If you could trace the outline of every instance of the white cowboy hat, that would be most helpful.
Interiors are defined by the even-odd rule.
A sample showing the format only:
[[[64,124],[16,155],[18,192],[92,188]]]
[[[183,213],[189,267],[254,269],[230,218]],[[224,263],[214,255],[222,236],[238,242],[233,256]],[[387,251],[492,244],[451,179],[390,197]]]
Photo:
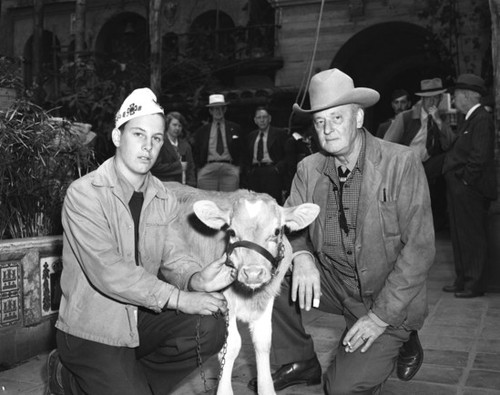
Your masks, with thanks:
[[[329,108],[347,104],[358,104],[363,107],[368,107],[373,105],[379,100],[380,96],[378,92],[369,88],[355,88],[352,78],[338,69],[335,68],[318,73],[312,77],[309,88],[309,97],[311,106],[310,110],[302,109],[296,102],[293,106],[293,111],[301,113],[312,113],[324,110]]]

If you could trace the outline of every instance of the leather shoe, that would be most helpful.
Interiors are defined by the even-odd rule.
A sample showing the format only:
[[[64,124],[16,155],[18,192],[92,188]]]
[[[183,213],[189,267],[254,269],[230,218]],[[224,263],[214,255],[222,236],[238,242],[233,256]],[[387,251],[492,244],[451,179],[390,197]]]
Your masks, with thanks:
[[[299,384],[316,385],[321,383],[321,379],[322,373],[321,366],[316,356],[306,361],[300,361],[288,364],[282,366],[272,374],[273,384],[276,391],[282,390],[290,386]],[[249,381],[248,388],[257,393],[257,378],[255,377]]]
[[[397,364],[397,375],[400,380],[404,381],[408,381],[412,379],[418,371],[422,364],[424,355],[422,347],[419,340],[417,330],[412,330],[408,341],[404,343],[400,349]]]
[[[456,298],[471,298],[484,296],[484,294],[483,292],[468,290],[463,290],[465,291],[456,292],[455,295]]]
[[[460,287],[456,285],[447,285],[449,286],[445,286],[441,289],[445,292],[452,293],[460,292],[463,291],[463,287]]]

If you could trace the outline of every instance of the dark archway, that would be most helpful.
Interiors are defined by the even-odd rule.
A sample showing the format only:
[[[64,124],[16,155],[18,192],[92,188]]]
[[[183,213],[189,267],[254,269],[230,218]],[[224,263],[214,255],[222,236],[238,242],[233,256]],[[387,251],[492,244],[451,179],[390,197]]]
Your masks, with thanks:
[[[46,90],[48,86],[53,84],[58,75],[58,70],[61,65],[60,52],[60,43],[58,38],[51,31],[44,30],[42,34],[41,43],[42,47],[41,54],[41,71],[43,80]],[[24,58],[25,64],[24,68],[25,84],[29,88],[33,83],[33,36],[30,36],[25,45],[24,50]],[[50,89],[54,89],[51,85]]]
[[[449,85],[454,78],[455,68],[451,61],[447,50],[441,42],[437,42],[427,30],[417,25],[404,22],[390,22],[369,27],[349,39],[338,52],[331,63],[331,67],[336,67],[350,75],[357,86],[366,86],[377,90],[381,95],[381,100],[372,108],[366,111],[365,124],[371,132],[375,132],[378,124],[393,115],[390,103],[390,95],[393,90],[399,88],[406,89],[412,94],[420,89],[420,80],[428,78],[441,77],[445,86]]]
[[[95,50],[98,74],[104,77],[111,78],[111,76],[126,70],[135,75],[141,75],[142,80],[149,81],[149,69],[150,49],[148,27],[147,19],[135,13],[128,12],[124,12],[113,17],[105,23],[99,32],[96,39]]]

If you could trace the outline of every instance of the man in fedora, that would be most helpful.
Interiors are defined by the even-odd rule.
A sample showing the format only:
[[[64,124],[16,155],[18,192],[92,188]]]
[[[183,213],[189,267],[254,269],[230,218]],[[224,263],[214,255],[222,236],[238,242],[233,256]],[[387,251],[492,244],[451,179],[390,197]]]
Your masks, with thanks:
[[[451,237],[453,249],[456,277],[453,284],[442,289],[446,292],[454,292],[457,298],[469,298],[482,296],[484,291],[483,276],[487,258],[487,217],[490,201],[497,199],[497,190],[494,155],[495,139],[495,130],[492,116],[479,101],[486,92],[484,80],[473,74],[463,74],[458,77],[454,90],[454,102],[457,110],[466,117],[458,128],[455,143],[444,159],[443,172],[447,182]]]
[[[233,191],[239,188],[240,180],[240,163],[242,147],[241,127],[236,123],[225,120],[225,114],[228,104],[222,94],[214,94],[209,96],[209,102],[207,106],[213,121],[202,126],[195,132],[193,144],[193,153],[195,162],[198,170],[197,187],[204,190],[225,191]]]
[[[423,352],[415,332],[422,326],[427,313],[426,292],[426,277],[434,259],[434,235],[427,183],[421,162],[409,148],[376,138],[363,128],[364,108],[374,105],[379,99],[379,93],[369,88],[355,88],[351,78],[337,68],[318,73],[312,77],[309,89],[311,109],[304,109],[295,104],[293,110],[311,115],[321,148],[320,152],[311,155],[300,161],[285,207],[312,201],[321,207],[320,215],[305,231],[289,236],[294,251],[293,272],[287,276],[280,294],[275,301],[273,315],[273,363],[281,366],[273,375],[275,389],[279,390],[298,383],[317,384],[321,381],[321,367],[315,353],[312,340],[302,326],[300,309],[318,308],[326,312],[344,315],[346,327],[338,345],[334,359],[324,375],[324,387],[327,394],[373,393],[379,391],[397,363],[398,375],[404,380],[410,380],[422,364]]]
[[[441,172],[445,153],[453,143],[455,136],[446,118],[438,108],[446,91],[440,78],[433,78],[421,80],[421,91],[414,94],[422,98],[412,108],[399,114],[386,132],[384,139],[408,146],[416,153],[423,163],[429,186],[434,222],[437,229],[442,227],[447,223],[446,202],[446,184]]]

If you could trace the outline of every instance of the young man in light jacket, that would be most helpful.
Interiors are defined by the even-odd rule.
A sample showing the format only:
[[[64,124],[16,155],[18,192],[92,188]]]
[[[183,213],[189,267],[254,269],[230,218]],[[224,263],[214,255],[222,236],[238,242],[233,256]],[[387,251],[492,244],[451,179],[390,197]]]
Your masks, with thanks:
[[[221,258],[205,268],[189,257],[188,250],[175,229],[174,220],[177,210],[176,199],[150,172],[163,143],[165,123],[163,111],[151,89],[143,88],[134,91],[126,98],[117,114],[112,137],[117,153],[93,172],[72,183],[68,189],[63,208],[63,268],[61,280],[62,297],[58,320],[56,324],[58,352],[62,363],[62,383],[51,376],[49,384],[53,393],[63,388],[52,389],[55,384],[62,384],[65,394],[119,395],[166,394],[197,366],[197,348],[199,344],[205,358],[219,351],[225,339],[225,323],[211,314],[227,311],[226,300],[218,291],[233,282],[233,274]],[[57,353],[52,352],[48,367],[57,372]],[[196,339],[197,315],[202,315],[199,334],[200,338]]]

